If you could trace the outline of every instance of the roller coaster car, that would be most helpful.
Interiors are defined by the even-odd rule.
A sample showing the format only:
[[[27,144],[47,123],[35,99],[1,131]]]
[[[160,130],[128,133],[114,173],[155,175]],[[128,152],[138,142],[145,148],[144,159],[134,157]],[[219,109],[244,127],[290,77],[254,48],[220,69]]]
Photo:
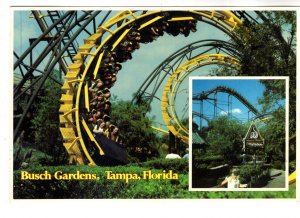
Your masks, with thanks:
[[[104,136],[96,136],[95,139],[100,142],[101,142],[102,148],[105,154],[104,157],[101,157],[101,162],[105,163],[106,161],[110,166],[114,164],[114,162],[118,165],[126,164],[128,163],[127,154],[126,150],[124,146],[113,141],[109,139]]]
[[[128,157],[126,149],[123,145],[119,144],[108,138],[102,135],[97,134],[93,137],[95,137],[95,139],[101,147],[104,153],[104,155],[99,155],[99,151],[95,152],[94,151],[93,159],[97,165],[106,166],[124,165],[128,163]],[[91,131],[93,130],[93,127],[90,123],[88,126]],[[90,146],[91,144],[93,142],[90,142]]]

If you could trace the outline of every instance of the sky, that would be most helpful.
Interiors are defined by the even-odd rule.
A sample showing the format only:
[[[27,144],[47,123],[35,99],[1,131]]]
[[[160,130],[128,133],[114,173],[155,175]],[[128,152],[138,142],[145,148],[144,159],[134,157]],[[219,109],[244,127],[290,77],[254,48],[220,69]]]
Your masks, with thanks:
[[[257,208],[257,201],[235,201],[235,208],[231,207],[233,202],[229,201],[223,201],[222,204],[225,204],[220,213],[220,210],[216,210],[216,206],[215,202],[205,202],[201,202],[202,207],[200,209],[204,210],[204,213],[209,213],[214,210],[216,215],[214,216],[222,215],[225,213],[229,213],[238,208],[238,212],[243,212],[244,210]],[[281,217],[285,215],[288,210],[290,214],[297,212],[299,208],[299,204],[293,203],[286,201],[277,200],[272,202],[267,201],[259,203],[264,205],[260,208],[264,208],[262,212],[269,215],[271,213],[273,217]],[[222,1],[217,5],[226,5],[230,6],[245,5],[263,6],[270,5],[272,6],[277,5],[292,5],[292,6],[300,4],[298,0],[294,0],[282,1],[277,0],[243,1],[236,4],[235,0],[233,4],[231,1]],[[167,214],[171,212],[183,215],[188,209],[198,208],[200,202],[196,201],[172,201],[172,206],[175,210],[163,210],[166,206],[160,207],[162,213]],[[36,206],[32,204],[22,208],[23,209],[27,208],[24,214],[24,210],[20,210],[20,208],[12,207],[17,205],[3,203],[3,209],[5,205],[5,212],[14,213],[20,215],[22,212],[22,216],[29,217],[28,215],[32,216],[32,213],[25,213],[27,212],[31,212],[33,209],[36,210]],[[95,2],[90,0],[77,2],[59,1],[56,0],[50,3],[53,5],[79,5],[88,6],[86,5],[94,6]],[[11,146],[0,146],[6,150],[1,150],[1,154],[4,154],[2,160],[8,160],[4,161],[2,165],[5,172],[9,172],[7,174],[8,178],[10,175],[9,166],[8,151]],[[26,47],[27,40],[29,39],[24,36],[29,36],[33,33],[36,35],[33,31],[33,29],[26,26],[21,33],[22,42],[18,43],[23,45],[23,52]],[[134,201],[131,205],[127,200],[126,204],[123,202],[112,202],[115,203],[119,203],[118,206],[120,206],[127,211],[129,211],[136,208],[136,204],[142,201]],[[25,6],[32,5],[37,5],[33,0],[30,5],[27,1],[20,1],[16,3],[16,1],[2,1],[1,5],[4,4],[8,4],[12,6],[21,4]],[[6,23],[4,31],[3,36],[7,36],[5,42],[9,42],[9,34],[6,34],[10,31],[9,25],[9,21],[1,16],[1,22]],[[3,128],[1,137],[5,145],[8,144],[6,139],[9,134],[10,128]],[[1,196],[9,196],[10,194],[8,192],[10,185],[4,180],[2,187],[5,194]],[[3,83],[4,84],[0,86],[6,91],[7,89],[3,87],[7,87],[7,74],[1,74],[4,75]],[[10,8],[8,7],[1,7],[1,15],[3,14],[8,15]],[[159,1],[156,5],[171,5],[170,2],[173,4],[174,1]],[[9,95],[3,95],[3,101],[9,103],[11,100]],[[9,43],[5,43],[4,47],[6,52],[3,54],[8,54],[9,48]],[[39,205],[42,209],[38,211],[40,212],[50,208],[48,203],[47,209],[45,206],[45,205]],[[25,22],[34,23],[33,19],[28,19],[28,16],[25,16],[24,22]],[[217,4],[214,2],[208,1],[200,4],[211,5]],[[251,213],[245,213],[246,217],[251,217],[254,215]],[[9,125],[10,122],[7,121],[9,116],[2,117],[5,119],[7,117],[5,124]],[[8,198],[4,198],[0,197],[3,202],[8,202]],[[201,3],[190,2],[185,4],[193,5]],[[142,1],[138,1],[142,4],[148,5],[148,2]],[[159,202],[152,206],[158,206],[163,205]],[[147,207],[151,202],[151,204],[158,201],[152,201],[147,203]],[[103,201],[106,207],[112,206],[105,203],[108,203]],[[107,1],[109,3],[102,4],[110,6],[111,2]],[[6,107],[2,107],[2,110],[5,110],[4,113],[6,114]],[[41,3],[41,5],[51,5],[48,3]],[[144,209],[144,203],[139,205]],[[137,3],[131,3],[131,5],[137,5]],[[78,206],[82,204],[82,202],[78,202]],[[125,214],[123,210],[118,211],[122,211],[122,215]],[[125,3],[115,3],[123,5]],[[296,8],[294,6],[288,10]],[[89,202],[89,205],[93,204],[93,202]],[[95,206],[97,206],[98,202],[95,202]],[[6,57],[7,62],[5,63],[9,63],[9,61]],[[167,207],[170,205],[166,202]],[[61,201],[57,203],[61,205]],[[183,209],[182,205],[186,206]],[[8,71],[11,68],[7,68]],[[174,203],[177,204],[174,207]],[[88,207],[88,204],[84,205]],[[285,210],[281,209],[285,207]],[[3,61],[4,57],[1,58]],[[14,30],[16,30],[17,26]]]
[[[229,41],[229,37],[219,29],[203,22],[197,22],[197,33],[192,33],[187,37],[180,35],[176,37],[171,36],[165,33],[163,36],[151,43],[140,45],[140,49],[135,51],[132,55],[133,59],[122,64],[122,69],[117,76],[117,82],[111,89],[112,94],[123,100],[131,100],[133,95],[139,88],[149,74],[166,58],[179,49],[193,42],[206,39],[216,39]],[[14,11],[14,50],[19,56],[29,47],[29,38],[36,38],[42,33],[35,20],[31,17],[31,11]],[[211,80],[213,81],[203,83],[193,91],[201,91],[216,87],[218,85],[223,85],[231,87],[239,92],[249,101],[260,110],[260,106],[257,103],[257,99],[262,96],[263,86],[257,80],[237,81],[225,81]],[[175,105],[175,109],[179,120],[188,117],[188,104],[189,82],[187,77],[179,87],[177,94]],[[147,115],[155,120],[155,124],[153,125],[166,130],[161,113],[161,102],[155,98],[151,104],[152,111]],[[243,121],[248,120],[248,114],[245,107],[238,102],[234,97],[233,99],[233,109],[237,109],[232,114]],[[196,69],[188,75],[193,76],[203,76],[209,74],[211,70],[217,68],[217,65],[210,65]],[[89,36],[84,32],[77,37],[76,42],[79,46],[84,43],[84,39]],[[42,43],[33,51],[33,57],[37,57],[43,49],[46,43]],[[156,94],[156,98],[160,99],[164,88],[168,80],[165,79]],[[97,20],[98,25],[106,13],[100,13]],[[45,60],[37,69],[43,70],[47,63]],[[228,98],[226,94],[219,94],[218,98]],[[226,113],[227,110],[219,108],[219,113]],[[211,111],[210,105],[205,105],[207,111]],[[113,11],[109,16],[110,19],[117,11]],[[92,32],[91,24],[86,29]],[[206,116],[212,116],[213,114],[207,113]],[[71,62],[66,59],[67,63]],[[73,31],[75,33],[76,27]],[[214,53],[212,50],[210,53]],[[228,106],[222,106],[225,108]]]
[[[122,70],[118,74],[118,84],[111,89],[112,93],[116,93],[122,99],[131,100],[133,92],[137,91],[141,84],[152,71],[167,57],[182,47],[190,43],[203,39],[226,39],[227,37],[224,33],[209,26],[207,24],[199,23],[197,32],[192,34],[188,37],[181,36],[174,37],[166,34],[150,44],[141,44],[141,48],[133,53],[133,57],[131,61],[124,62]],[[176,108],[179,118],[183,118],[189,115],[186,109],[188,105],[188,92],[184,91],[188,89],[188,79],[185,79],[179,89],[177,93],[179,92],[176,103]],[[162,121],[161,108],[161,102],[156,99],[151,103],[152,111],[150,116],[155,116],[156,124],[163,129]],[[197,75],[208,74],[211,67],[204,67],[192,73],[191,75]],[[167,82],[165,79],[155,96],[161,98],[163,90]]]
[[[132,54],[133,59],[122,64],[122,70],[118,73],[117,82],[111,90],[111,93],[120,99],[127,100],[131,100],[133,94],[137,91],[141,84],[152,71],[167,57],[179,49],[188,44],[199,40],[208,39],[215,39],[228,40],[228,36],[218,29],[202,22],[198,22],[197,27],[198,31],[195,33],[191,33],[188,38],[181,35],[174,37],[165,33],[164,36],[149,44],[141,44],[141,48]],[[27,48],[29,46],[28,39],[38,37],[41,33],[34,19],[30,17],[30,11],[14,11],[14,51],[16,51],[18,55],[22,54]],[[188,104],[188,78],[182,84],[178,92],[180,92],[176,102],[176,109],[180,118],[188,116],[187,106]],[[152,109],[151,113],[147,116],[155,118],[157,126],[163,128],[160,101],[154,100],[151,105]],[[208,74],[211,68],[212,67],[203,67],[190,75],[199,75]],[[40,54],[43,48],[43,44],[33,51],[34,58],[35,57]],[[83,44],[84,38],[87,38],[87,34],[81,35],[76,39],[79,45]],[[162,91],[167,80],[165,80],[157,93],[157,97],[162,96]],[[42,71],[46,64],[46,60],[38,67]],[[98,18],[101,19],[101,14]],[[110,17],[115,13],[113,12]],[[89,26],[87,29],[91,29]]]
[[[224,86],[233,89],[241,95],[251,104],[259,111],[261,111],[261,105],[258,104],[258,99],[263,97],[263,93],[265,89],[264,85],[260,83],[258,79],[230,79],[226,80],[222,79],[211,79],[207,80],[199,79],[194,79],[192,82],[192,95],[198,94],[204,91],[215,88],[218,86]],[[233,116],[243,122],[248,121],[248,108],[242,104],[239,100],[232,96],[232,105],[229,109]],[[218,104],[217,115],[227,115],[228,111],[228,93],[217,93]],[[203,104],[203,109],[205,117],[213,118],[214,114],[214,110],[213,101],[205,100]],[[200,102],[193,99],[192,107],[192,111],[200,113]],[[194,118],[194,121],[199,124],[200,122],[199,118]],[[249,118],[256,116],[252,113],[249,113]],[[212,94],[208,97],[213,98],[215,94]],[[203,122],[204,127],[208,122]]]
[[[229,41],[229,37],[223,32],[215,27],[202,22],[197,22],[197,32],[191,34],[187,37],[180,35],[176,37],[171,36],[166,33],[161,37],[151,43],[140,45],[140,49],[136,50],[132,55],[132,59],[122,64],[122,69],[118,74],[116,83],[111,89],[112,94],[123,100],[131,100],[133,95],[151,72],[166,58],[179,49],[193,42],[208,39],[216,39]],[[14,11],[14,29],[13,33],[14,47],[15,52],[20,55],[29,47],[29,38],[36,38],[42,33],[35,20],[31,16],[31,11]],[[262,96],[263,87],[258,82],[259,81],[241,81],[234,86],[235,81],[219,81],[220,84],[231,86],[241,93],[245,93],[245,97],[254,105],[257,105],[257,98]],[[175,104],[175,108],[178,118],[181,119],[188,117],[188,104],[189,82],[187,77],[182,83],[178,90]],[[165,129],[161,113],[161,104],[160,100],[154,99],[151,104],[152,111],[147,115],[155,121],[154,125],[160,128]],[[197,69],[190,73],[189,76],[203,76],[209,74],[211,70],[217,68],[217,65],[209,65]],[[235,111],[235,115],[242,120],[246,120],[248,116],[246,110],[243,106],[235,105],[232,107],[240,110]],[[46,44],[46,42],[41,44],[33,51],[33,58],[38,57]],[[156,98],[160,99],[168,79],[165,79],[156,94]],[[87,33],[83,33],[77,37],[76,42],[79,46],[84,43],[84,39],[88,37]],[[213,87],[219,84],[216,80],[200,86],[205,90]],[[48,62],[45,59],[37,69],[43,70]],[[106,13],[101,13],[97,18],[97,24],[99,24]],[[117,11],[113,11],[109,16],[110,19]],[[86,29],[92,32],[91,24]],[[67,63],[71,62],[66,58]],[[237,100],[233,99],[233,103]],[[209,52],[214,54],[214,51]],[[75,33],[76,27],[73,31]],[[206,114],[209,116],[213,114]],[[28,62],[28,59],[24,62]],[[45,14],[46,12],[41,11]]]
[[[13,38],[13,48],[16,53],[20,56],[30,45],[29,40],[31,38],[36,38],[40,36],[42,32],[34,18],[33,19],[31,11],[25,10],[18,10],[20,9],[14,11],[14,15],[13,17],[14,21]],[[46,42],[41,42],[33,51],[33,59],[37,57],[42,51],[46,44]],[[76,39],[76,43],[79,47],[84,44],[84,39],[88,37],[89,35],[83,31]],[[103,18],[106,14],[106,10],[105,12],[101,13],[97,16],[97,25],[99,25]],[[41,70],[45,67],[47,62],[45,61],[37,68]],[[89,24],[86,29],[92,32],[92,24]],[[53,23],[47,21],[50,19],[46,16],[45,19],[49,25]],[[47,15],[47,11],[42,11],[41,15]],[[75,27],[72,31],[74,33],[79,27]],[[79,11],[78,16],[82,16],[83,12]],[[65,59],[68,64],[72,63],[65,57]],[[113,16],[112,12],[108,17],[108,19]],[[30,60],[26,59],[25,58],[25,62]],[[16,60],[14,57],[14,61]]]

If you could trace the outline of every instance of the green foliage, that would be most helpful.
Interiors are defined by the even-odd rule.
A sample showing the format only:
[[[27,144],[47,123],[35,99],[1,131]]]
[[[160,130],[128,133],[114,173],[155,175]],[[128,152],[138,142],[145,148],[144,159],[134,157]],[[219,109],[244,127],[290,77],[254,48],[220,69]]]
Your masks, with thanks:
[[[294,172],[296,169],[296,160],[292,161],[289,163],[289,172],[290,174]]]
[[[253,23],[244,25],[238,28],[235,33],[237,37],[234,37],[231,41],[238,53],[238,59],[240,60],[241,66],[235,73],[236,75],[251,76],[289,76],[289,124],[290,132],[295,134],[296,128],[296,54],[296,11],[257,11],[257,19],[259,23]],[[263,83],[266,87],[266,91],[262,102],[265,110],[277,105],[276,101],[282,99],[284,96],[285,90],[280,82],[272,82],[264,81]],[[232,70],[227,67],[221,67],[216,73],[220,75],[228,75],[228,72],[232,73]]]
[[[180,121],[183,126],[188,130],[189,128],[189,118],[187,117],[183,117],[185,118],[181,119],[181,121]]]
[[[148,158],[159,155],[156,149],[158,140],[152,128],[151,129],[152,122],[149,118],[144,115],[147,113],[147,107],[142,105],[140,106],[134,105],[128,101],[124,101],[115,99],[112,102],[111,123],[115,124],[119,129],[121,139],[126,146],[129,154],[134,157],[139,159],[140,161],[144,161]]]
[[[293,75],[295,72],[295,51],[296,46],[295,42],[296,28],[296,13],[292,11],[286,12],[275,11],[271,12],[258,12],[260,23],[249,26],[243,26],[239,28],[237,32],[238,36],[235,40],[236,45],[239,52],[242,65],[241,70],[243,74],[258,75]]]
[[[60,86],[54,82],[49,79],[45,82],[42,92],[42,94],[38,96],[37,101],[35,104],[36,110],[33,117],[32,122],[32,126],[35,132],[35,140],[38,146],[43,146],[37,148],[42,149],[44,144],[48,145],[52,144],[56,139],[58,135],[57,131],[59,123],[58,116],[58,111],[60,104],[59,100],[61,95]]]
[[[289,136],[294,135],[296,131],[296,11],[257,11],[259,24],[247,24],[240,27],[236,30],[237,37],[231,40],[238,53],[238,58],[241,64],[241,68],[236,70],[236,75],[263,76],[289,76],[289,102],[286,101],[285,96],[286,94],[285,81],[281,80],[261,80],[261,83],[266,87],[262,97],[258,103],[262,106],[263,112],[267,112],[272,114],[273,118],[262,127],[261,133],[265,139],[265,150],[268,162],[272,164],[279,169],[284,169],[285,158],[285,108],[285,104],[289,104]],[[232,72],[226,67],[223,67],[214,73],[222,75]]]
[[[259,18],[263,20],[262,24],[254,25],[249,28],[249,31],[245,32],[245,28],[241,28],[239,33],[242,37],[238,43],[242,56],[241,60],[243,68],[242,69],[242,74],[247,73],[251,75],[278,76],[289,76],[290,82],[290,100],[289,104],[290,110],[289,116],[290,120],[290,132],[295,132],[296,126],[296,57],[295,53],[296,47],[296,13],[293,11],[275,11],[273,12],[259,12]],[[263,99],[264,109],[272,108],[279,101],[285,98],[285,88],[283,82],[274,82],[263,81],[266,88]]]
[[[222,116],[215,119],[210,122],[208,127],[201,133],[206,136],[206,140],[209,145],[208,147],[201,149],[193,149],[193,163],[193,175],[195,175],[195,178],[193,178],[193,187],[210,187],[217,186],[221,180],[223,180],[225,176],[229,174],[230,166],[234,165],[238,165],[242,162],[240,156],[242,152],[243,138],[247,130],[246,126],[235,119],[232,119],[227,116]]]
[[[251,182],[254,183],[251,185],[255,186],[259,185],[266,185],[268,181],[270,178],[268,174],[267,175],[268,169],[268,167],[261,164],[257,164],[256,166],[254,165],[242,165],[239,170],[240,181],[243,185],[244,184]]]
[[[272,166],[273,168],[278,169],[285,170],[285,167],[284,162],[278,160],[274,160],[276,161],[273,161]]]
[[[159,156],[159,158],[165,158],[166,156],[169,152],[169,145],[168,147],[169,142],[167,141],[165,142],[164,138],[162,138],[164,139],[160,138],[160,144],[158,148]]]
[[[204,155],[195,155],[193,161],[194,164],[196,169],[206,168],[210,168],[225,164],[226,164],[226,162],[222,156],[220,155],[206,154],[202,154]]]
[[[247,130],[246,126],[237,120],[231,119],[227,116],[222,116],[210,122],[209,131],[208,131],[206,140],[210,146],[208,153],[211,153],[215,155],[221,155],[226,163],[231,165],[240,163],[240,157],[242,146],[242,140]]]
[[[188,160],[186,159],[156,159],[154,160],[148,161],[140,163],[138,165],[145,168],[156,169],[160,169],[167,170],[171,169],[175,171],[176,172],[187,174],[188,172]]]
[[[24,154],[22,150],[21,146],[20,146],[16,144],[14,144],[13,157],[13,166],[14,170],[18,169],[20,168],[22,163],[24,160]]]
[[[276,168],[283,169],[285,168],[285,155],[286,145],[285,138],[286,140],[285,125],[285,112],[284,108],[280,107],[275,111],[273,112],[273,116],[261,129],[261,133],[263,136],[265,140],[265,150],[268,161],[269,162],[274,164],[276,161]]]
[[[265,87],[265,91],[264,89],[263,97],[257,102],[263,106],[262,111],[262,113],[264,113],[272,111],[276,111],[278,107],[282,107],[281,104],[278,104],[283,100],[285,100],[285,80],[260,80],[260,81]]]
[[[253,176],[257,175],[257,169],[253,166],[255,165],[243,165],[239,170],[240,181],[242,184],[249,183],[251,181],[251,177],[255,177]]]
[[[37,149],[50,155],[54,157],[55,161],[53,162],[57,164],[65,163],[66,159],[66,152],[62,144],[62,139],[59,130],[59,114],[60,100],[61,94],[60,85],[49,79],[47,79],[44,84],[43,89],[32,107],[36,109],[33,112],[31,122],[31,128],[33,129],[34,137],[34,142],[33,146]],[[58,74],[58,71],[55,70],[54,74]]]
[[[274,165],[278,169],[285,169],[285,163],[286,143],[285,141],[286,137],[285,114],[286,116],[285,106],[281,104],[285,99],[285,82],[281,80],[273,81],[269,81],[265,80],[261,82],[267,87],[261,100],[260,98],[260,102],[263,106],[263,112],[267,111],[271,113],[273,117],[264,125],[261,132],[264,136],[265,140],[265,151],[269,160],[268,161]]]
[[[133,166],[104,167],[78,166],[67,166],[47,167],[35,166],[37,167],[26,169],[30,172],[43,172],[46,170],[52,174],[57,171],[62,171],[65,173],[76,173],[77,169],[81,173],[94,173],[101,178],[97,180],[20,180],[20,170],[14,172],[14,179],[13,183],[14,187],[14,198],[17,199],[99,199],[110,199],[115,198],[119,199],[144,198],[158,198],[162,199],[171,198],[193,198],[197,199],[212,198],[296,198],[296,191],[295,187],[290,188],[290,190],[285,192],[268,191],[258,192],[192,192],[188,190],[188,175],[184,173],[179,173],[179,180],[145,180],[131,181],[128,183],[118,180],[107,180],[105,177],[105,171],[109,170],[120,173],[142,173],[143,170],[149,170],[149,168]],[[161,170],[152,170],[152,172],[161,172]]]
[[[13,163],[13,167],[16,171],[16,169],[24,168],[24,166],[22,166],[22,163],[27,163],[25,164],[29,166],[38,165],[54,165],[55,163],[55,158],[43,152],[27,146],[28,147],[23,147],[16,145],[14,145],[14,150],[13,157],[14,162]]]

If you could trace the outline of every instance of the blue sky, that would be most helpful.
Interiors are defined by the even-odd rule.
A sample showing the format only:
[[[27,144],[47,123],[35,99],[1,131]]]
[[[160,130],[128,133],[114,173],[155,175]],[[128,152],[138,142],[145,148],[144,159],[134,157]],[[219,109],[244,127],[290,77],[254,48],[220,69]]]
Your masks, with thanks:
[[[229,38],[222,31],[203,22],[198,22],[197,26],[198,32],[189,34],[189,37],[179,36],[175,37],[165,34],[152,43],[148,44],[141,44],[140,49],[134,52],[132,60],[126,62],[122,64],[123,66],[122,70],[118,73],[117,82],[111,90],[111,93],[120,99],[127,100],[131,100],[133,93],[137,91],[141,84],[157,65],[159,65],[163,60],[174,52],[186,45],[199,40],[208,39],[218,39],[227,41]],[[30,11],[14,11],[14,49],[19,55],[23,53],[29,45],[28,40],[30,38],[38,37],[41,33],[34,19],[30,18]],[[176,110],[180,119],[188,116],[188,78],[183,81],[183,82],[179,89],[176,102]],[[149,114],[150,118],[154,116],[158,127],[165,128],[159,123],[163,123],[161,112],[161,102],[157,100],[154,100],[151,106],[153,111]],[[198,69],[190,74],[192,76],[207,75],[215,65],[213,66],[206,66]],[[86,34],[78,36],[77,41],[79,45],[82,45],[84,38],[88,38]],[[157,97],[161,97],[163,88],[168,80],[165,80],[157,93]],[[43,44],[32,53],[37,57],[43,48]],[[42,71],[46,63],[44,61],[39,68]],[[90,30],[91,26],[86,29]]]
[[[218,86],[225,86],[233,89],[239,93],[259,111],[261,111],[261,105],[258,104],[258,99],[262,97],[265,89],[264,85],[260,83],[258,79],[231,79],[225,80],[219,79],[207,80],[195,79],[192,83],[193,91],[192,89],[192,94],[198,94],[204,91],[214,88]],[[232,97],[232,115],[240,120],[240,121],[244,122],[248,120],[248,113],[248,108],[244,106],[241,102],[234,97]],[[219,115],[225,115],[228,111],[228,94],[224,93],[218,93],[217,96],[218,101],[219,101],[217,113]],[[204,111],[204,115],[209,117],[213,117],[214,110],[212,105],[213,101],[204,101],[203,106]],[[192,106],[192,111],[200,112],[200,105],[199,101],[194,100]],[[194,118],[195,122],[199,124],[199,118]],[[249,115],[250,117],[254,116],[252,112]],[[208,97],[214,98],[213,94]]]

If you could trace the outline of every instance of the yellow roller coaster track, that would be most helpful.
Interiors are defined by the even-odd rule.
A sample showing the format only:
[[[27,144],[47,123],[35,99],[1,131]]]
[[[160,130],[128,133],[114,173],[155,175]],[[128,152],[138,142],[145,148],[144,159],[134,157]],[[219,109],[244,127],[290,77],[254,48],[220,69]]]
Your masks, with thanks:
[[[73,57],[74,63],[69,66],[62,89],[64,92],[61,97],[61,106],[59,110],[60,114],[60,129],[63,139],[65,148],[70,156],[70,163],[95,165],[94,161],[91,157],[86,147],[81,130],[85,131],[91,141],[97,142],[90,132],[84,120],[79,113],[80,97],[81,93],[85,93],[85,107],[88,112],[89,109],[87,90],[87,84],[84,82],[88,73],[93,75],[95,79],[97,75],[101,70],[101,64],[104,53],[103,49],[107,43],[113,40],[111,51],[117,48],[123,38],[131,31],[132,24],[139,23],[138,31],[142,30],[147,27],[154,25],[160,20],[165,18],[166,12],[173,15],[167,22],[177,22],[189,20],[200,20],[217,27],[228,34],[234,37],[234,31],[238,26],[242,24],[241,20],[229,11],[151,11],[134,11],[126,10],[118,13],[97,29],[96,33],[84,40],[84,44],[79,49],[77,55]],[[106,155],[101,148],[101,144],[96,143],[99,150],[99,155]],[[84,60],[88,60],[87,66],[84,66]],[[220,58],[217,62],[222,62]],[[177,88],[177,83],[174,84]]]
[[[154,11],[138,14],[138,12],[129,10],[127,11],[122,11],[114,16],[108,21],[97,29],[96,33],[84,40],[85,44],[80,47],[77,55],[73,58],[75,62],[68,67],[68,71],[65,77],[66,80],[61,89],[66,92],[61,96],[60,119],[60,130],[62,134],[65,147],[70,156],[70,163],[75,162],[79,164],[84,164],[95,165],[95,163],[91,157],[85,145],[82,135],[80,126],[81,126],[79,111],[80,95],[82,89],[84,85],[84,80],[89,70],[92,70],[95,78],[100,69],[103,53],[101,50],[114,35],[121,33],[119,37],[114,42],[111,50],[114,50],[129,31],[131,27],[129,25],[139,21],[140,26],[138,30],[140,30],[150,25],[154,25],[157,21],[163,18],[166,11]],[[197,18],[216,26],[229,33],[231,33],[241,22],[235,15],[228,11],[185,11],[171,18],[168,22],[178,22],[184,20],[195,20]],[[88,57],[89,59],[87,66],[84,66],[84,62]],[[94,69],[91,69],[91,64],[95,61],[96,63]],[[92,135],[88,134],[91,141],[95,141]],[[93,52],[91,52],[93,48],[97,49]],[[99,150],[101,149],[101,145],[99,145]],[[105,153],[98,151],[103,155]],[[99,45],[100,40],[103,42]],[[169,13],[173,13],[171,10]],[[107,37],[103,39],[105,35]]]
[[[175,100],[178,88],[185,78],[191,73],[195,70],[203,66],[214,64],[231,66],[234,67],[239,67],[239,62],[238,60],[227,55],[221,54],[204,54],[206,55],[201,55],[194,58],[185,63],[181,66],[170,76],[166,86],[163,92],[161,104],[162,110],[162,114],[164,121],[169,129],[174,135],[176,137],[180,139],[187,144],[189,143],[188,131],[182,124],[178,119],[175,110]]]

